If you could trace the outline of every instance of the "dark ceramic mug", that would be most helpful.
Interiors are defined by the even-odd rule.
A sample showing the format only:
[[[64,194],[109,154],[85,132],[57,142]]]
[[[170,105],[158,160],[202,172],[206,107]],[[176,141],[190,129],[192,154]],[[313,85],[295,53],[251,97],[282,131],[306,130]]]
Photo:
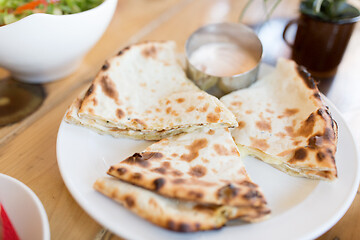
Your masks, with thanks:
[[[288,45],[292,48],[292,58],[297,64],[305,66],[310,73],[315,77],[320,78],[330,78],[334,76],[348,44],[356,22],[359,20],[360,16],[336,21],[325,21],[315,17],[308,15],[302,13],[299,19],[291,20],[286,26],[283,33],[283,38]],[[297,31],[293,45],[286,40],[286,33],[288,29],[293,24],[297,24]]]

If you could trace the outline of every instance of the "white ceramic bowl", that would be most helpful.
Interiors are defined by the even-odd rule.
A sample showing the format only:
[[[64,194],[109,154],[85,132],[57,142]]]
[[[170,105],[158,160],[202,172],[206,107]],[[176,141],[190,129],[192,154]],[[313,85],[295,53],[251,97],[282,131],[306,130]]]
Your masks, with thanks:
[[[0,201],[2,204],[20,239],[50,240],[50,232],[48,219],[44,208],[41,202],[32,190],[18,180],[4,174],[0,174]]]
[[[105,0],[102,4],[90,10],[79,13],[67,15],[54,15],[39,13],[28,16],[16,22],[0,27],[0,66],[10,71],[13,77],[19,80],[30,83],[41,83],[53,81],[69,75],[75,71],[84,56],[95,44],[100,38],[106,29],[111,19],[116,8],[117,0]]]

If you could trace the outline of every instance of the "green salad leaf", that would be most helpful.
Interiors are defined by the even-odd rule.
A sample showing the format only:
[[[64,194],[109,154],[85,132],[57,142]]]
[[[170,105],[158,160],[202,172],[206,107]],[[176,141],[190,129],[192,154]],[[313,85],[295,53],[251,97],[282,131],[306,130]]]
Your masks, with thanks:
[[[0,26],[8,24],[19,20],[34,13],[44,13],[57,15],[61,15],[72,14],[81,12],[86,11],[95,7],[101,4],[105,0],[0,0]]]

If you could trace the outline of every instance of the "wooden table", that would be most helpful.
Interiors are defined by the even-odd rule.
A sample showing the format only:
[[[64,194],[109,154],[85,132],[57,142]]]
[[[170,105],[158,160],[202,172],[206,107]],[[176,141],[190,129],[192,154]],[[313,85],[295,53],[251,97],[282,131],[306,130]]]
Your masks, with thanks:
[[[143,40],[161,40],[172,39],[177,42],[181,52],[188,36],[200,26],[209,23],[224,21],[237,21],[239,14],[247,1],[232,0],[119,0],[116,12],[108,29],[94,48],[88,53],[79,69],[72,75],[62,80],[44,85],[47,96],[42,106],[35,113],[18,123],[0,129],[0,172],[18,179],[30,187],[37,195],[44,205],[49,219],[52,239],[93,239],[102,227],[87,215],[76,203],[67,190],[60,175],[57,163],[55,146],[58,128],[64,113],[71,102],[81,90],[87,87],[106,58],[111,56],[126,45]],[[360,141],[360,93],[360,48],[358,44],[360,40],[360,26],[358,23],[338,73],[327,95],[345,116],[356,138]],[[318,239],[360,239],[360,195],[359,191],[351,207],[342,219],[331,229]],[[293,18],[297,16],[299,1],[286,0],[281,2],[271,18]],[[264,12],[260,0],[256,0],[249,8],[243,20],[246,24],[255,24],[264,20]],[[8,78],[8,73],[0,68],[0,79]],[[285,48],[278,55],[286,55],[290,50]],[[352,2],[359,7],[360,2],[355,0]],[[280,39],[279,44],[283,44]]]

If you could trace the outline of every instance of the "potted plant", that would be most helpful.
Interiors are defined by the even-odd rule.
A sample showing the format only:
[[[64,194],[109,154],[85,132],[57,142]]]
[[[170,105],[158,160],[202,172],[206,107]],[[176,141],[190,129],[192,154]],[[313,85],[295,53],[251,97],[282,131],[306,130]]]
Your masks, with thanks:
[[[289,26],[296,22],[298,26],[294,43],[290,45],[292,49],[292,58],[300,65],[305,66],[311,74],[319,79],[333,77],[345,51],[356,22],[360,19],[360,13],[358,9],[342,0],[305,0],[300,2],[300,18],[290,21],[285,28],[283,36],[286,42],[285,34]]]
[[[283,37],[285,41],[292,49],[292,58],[299,64],[305,66],[311,74],[319,79],[324,78],[330,78],[334,76],[347,46],[356,22],[360,19],[360,13],[358,9],[346,2],[346,0],[302,0],[299,7],[300,13],[300,17],[289,22],[286,26],[283,33]],[[280,4],[281,0],[263,0],[263,4],[265,12],[265,20],[267,21],[278,5]],[[296,34],[294,43],[292,44],[287,41],[285,37],[286,31],[293,24],[297,24],[298,28]],[[240,22],[246,11],[255,0],[248,0],[239,17]]]

